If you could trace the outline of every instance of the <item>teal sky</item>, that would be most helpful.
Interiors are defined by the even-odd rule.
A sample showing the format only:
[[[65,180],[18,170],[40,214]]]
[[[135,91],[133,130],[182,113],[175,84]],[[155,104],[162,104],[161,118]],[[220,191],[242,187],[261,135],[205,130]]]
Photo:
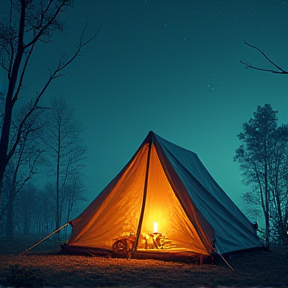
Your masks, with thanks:
[[[230,197],[241,207],[240,195],[248,189],[241,184],[241,178],[238,164],[233,162],[233,157],[240,143],[236,135],[241,132],[242,124],[251,118],[259,105],[271,104],[274,110],[278,110],[279,124],[288,123],[288,77],[284,76],[247,69],[239,61],[244,60],[261,67],[272,68],[259,53],[244,44],[243,40],[259,47],[274,61],[288,70],[288,0],[229,0],[223,1],[209,0],[205,1],[179,0],[81,0],[75,0],[75,8],[65,15],[66,29],[65,35],[56,35],[55,40],[48,45],[40,44],[27,81],[27,92],[36,94],[48,73],[47,66],[52,69],[58,58],[66,52],[68,56],[75,48],[83,25],[89,20],[87,36],[91,35],[102,24],[100,32],[96,39],[86,47],[70,67],[67,75],[54,81],[43,99],[43,103],[54,96],[65,97],[70,107],[74,108],[84,127],[85,146],[90,150],[85,171],[87,179],[88,201],[93,200],[130,159],[150,130],[170,141],[196,153],[213,177]],[[5,88],[5,79],[1,76],[1,85]]]

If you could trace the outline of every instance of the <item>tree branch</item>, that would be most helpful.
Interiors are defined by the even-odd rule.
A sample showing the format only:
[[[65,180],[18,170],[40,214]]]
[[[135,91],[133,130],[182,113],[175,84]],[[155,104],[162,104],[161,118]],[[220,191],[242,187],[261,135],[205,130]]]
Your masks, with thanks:
[[[30,42],[25,45],[24,44],[24,49],[25,49],[30,46],[37,42],[41,36],[45,33],[46,29],[51,26],[54,20],[55,20],[57,16],[65,5],[66,5],[66,0],[62,0],[62,2],[56,10],[51,18],[39,31],[36,35]],[[49,7],[53,1],[50,0],[49,4],[48,4],[47,8],[43,13],[41,17],[41,24],[44,20],[45,15],[49,9]]]
[[[19,82],[17,86],[17,89],[14,95],[12,100],[13,104],[14,105],[18,98],[18,95],[21,89],[22,85],[22,84],[26,70],[29,60],[29,59],[32,54],[33,48],[34,50],[35,43],[34,43],[29,51],[24,63],[23,68],[21,72],[20,79],[19,77]]]
[[[85,34],[86,29],[88,25],[88,22],[84,27],[81,35],[78,47],[74,54],[71,56],[69,60],[63,63],[64,62],[60,59],[57,67],[51,75],[38,95],[31,109],[30,110],[23,119],[19,127],[16,139],[13,146],[7,156],[8,161],[8,163],[11,158],[20,140],[22,128],[28,118],[31,114],[36,108],[42,96],[50,84],[52,80],[63,75],[59,75],[59,71],[60,72],[70,64],[72,63],[74,59],[78,56],[84,46],[85,46],[95,38],[98,34],[100,30],[101,26],[100,24],[95,34],[87,40],[88,41],[83,42],[83,38]],[[23,76],[22,74],[21,77]]]
[[[246,45],[254,49],[255,49],[262,54],[263,57],[277,69],[268,69],[262,68],[252,65],[249,63],[245,61],[240,60],[240,63],[246,66],[246,68],[249,68],[261,71],[274,73],[277,74],[288,74],[288,71],[284,70],[267,56],[264,51],[257,47],[243,40]]]
[[[78,56],[84,46],[85,46],[90,42],[97,36],[100,31],[100,29],[102,25],[100,24],[97,30],[94,35],[84,42],[83,41],[83,37],[84,39],[85,32],[88,26],[89,22],[87,22],[82,31],[82,35],[81,33],[79,44],[78,47],[76,51],[72,56],[67,62],[63,64],[61,60],[59,62],[58,69],[57,73],[64,69],[67,66]],[[59,78],[59,75],[58,76]]]

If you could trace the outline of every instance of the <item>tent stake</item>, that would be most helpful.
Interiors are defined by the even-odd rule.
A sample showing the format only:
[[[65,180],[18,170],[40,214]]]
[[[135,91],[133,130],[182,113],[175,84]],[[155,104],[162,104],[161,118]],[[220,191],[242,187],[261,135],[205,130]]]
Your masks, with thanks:
[[[29,248],[19,254],[20,255],[21,255],[27,252],[41,243],[47,239],[51,236],[64,228],[68,225],[69,225],[69,222],[68,222],[59,228],[55,230],[45,237]]]

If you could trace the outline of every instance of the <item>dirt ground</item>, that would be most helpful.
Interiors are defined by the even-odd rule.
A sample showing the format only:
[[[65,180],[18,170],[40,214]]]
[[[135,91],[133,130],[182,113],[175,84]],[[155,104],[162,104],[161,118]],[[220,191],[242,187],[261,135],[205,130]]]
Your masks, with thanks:
[[[288,247],[271,247],[270,251],[259,250],[240,253],[232,256],[227,260],[234,270],[230,269],[222,260],[219,265],[204,264],[200,265],[192,261],[190,263],[153,260],[124,259],[84,256],[75,256],[58,254],[59,246],[47,240],[26,254],[19,255],[19,253],[33,245],[36,241],[30,240],[20,240],[8,241],[0,238],[0,287],[63,287],[67,288],[84,287],[199,287],[215,287],[219,288],[234,287],[288,287]]]

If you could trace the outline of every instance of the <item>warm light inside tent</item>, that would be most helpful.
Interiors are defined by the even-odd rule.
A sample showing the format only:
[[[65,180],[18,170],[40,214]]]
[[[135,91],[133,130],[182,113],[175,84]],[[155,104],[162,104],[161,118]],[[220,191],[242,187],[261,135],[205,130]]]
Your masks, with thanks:
[[[158,231],[158,224],[159,223],[155,222],[153,224],[154,229],[153,230],[154,233],[157,233]]]

